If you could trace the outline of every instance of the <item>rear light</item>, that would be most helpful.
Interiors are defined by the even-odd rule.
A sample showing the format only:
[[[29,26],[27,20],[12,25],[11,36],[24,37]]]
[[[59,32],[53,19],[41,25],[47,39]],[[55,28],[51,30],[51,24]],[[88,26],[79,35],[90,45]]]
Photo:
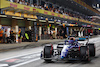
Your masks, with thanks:
[[[53,50],[53,45],[51,43],[51,50]]]
[[[80,45],[79,47],[79,52],[80,50]]]
[[[52,54],[53,49],[53,45],[51,43],[51,49],[50,54]]]

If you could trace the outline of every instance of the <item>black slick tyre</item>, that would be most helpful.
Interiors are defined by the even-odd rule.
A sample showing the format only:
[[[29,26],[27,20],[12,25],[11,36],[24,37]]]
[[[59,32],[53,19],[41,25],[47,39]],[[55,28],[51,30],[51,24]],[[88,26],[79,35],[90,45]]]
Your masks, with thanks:
[[[94,57],[95,55],[95,47],[94,43],[90,43],[86,44],[89,46],[89,53],[91,57]]]
[[[81,46],[80,49],[80,59],[83,61],[90,61],[89,52],[89,50],[87,46]]]

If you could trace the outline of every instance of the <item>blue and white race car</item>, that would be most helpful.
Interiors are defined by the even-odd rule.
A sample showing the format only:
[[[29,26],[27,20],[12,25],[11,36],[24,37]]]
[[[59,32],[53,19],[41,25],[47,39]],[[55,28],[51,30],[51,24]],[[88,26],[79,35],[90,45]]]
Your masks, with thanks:
[[[57,48],[55,49],[54,50],[53,45],[49,44],[45,45],[43,51],[41,51],[41,59],[44,59],[46,61],[50,61],[57,60],[55,61],[66,60],[64,61],[71,60],[83,60],[90,61],[90,57],[92,56],[93,58],[95,55],[95,47],[94,43],[87,43],[89,42],[85,43],[87,44],[79,43],[76,41],[74,41],[74,42],[70,44],[70,42],[69,44],[70,40],[66,40],[64,44],[63,42],[61,45],[61,43],[57,45]]]

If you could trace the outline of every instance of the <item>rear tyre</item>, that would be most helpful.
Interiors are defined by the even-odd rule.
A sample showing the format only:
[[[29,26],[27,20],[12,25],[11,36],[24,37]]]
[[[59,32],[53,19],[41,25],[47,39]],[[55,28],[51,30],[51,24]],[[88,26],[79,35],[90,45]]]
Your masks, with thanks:
[[[86,44],[89,46],[89,53],[91,57],[94,57],[95,55],[95,47],[94,43],[90,43]]]
[[[83,61],[90,61],[89,54],[89,50],[87,46],[81,46],[80,49],[80,59]]]

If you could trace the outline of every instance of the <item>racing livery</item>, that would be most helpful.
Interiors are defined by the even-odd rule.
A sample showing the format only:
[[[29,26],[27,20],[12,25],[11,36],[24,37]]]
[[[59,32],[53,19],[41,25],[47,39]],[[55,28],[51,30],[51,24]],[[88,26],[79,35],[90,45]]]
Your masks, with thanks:
[[[64,61],[71,60],[80,60],[84,61],[82,60],[89,61],[90,61],[90,57],[94,57],[95,55],[95,44],[93,43],[89,43],[87,42],[86,44],[82,43],[79,43],[76,41],[71,44],[70,45],[69,41],[66,40],[64,44],[63,42],[61,45],[61,43],[57,45],[57,48],[55,49],[53,49],[53,45],[51,44],[49,44],[45,45],[43,51],[41,53],[41,59],[44,59],[46,61],[50,61],[57,60],[55,61],[62,60],[66,60]]]

